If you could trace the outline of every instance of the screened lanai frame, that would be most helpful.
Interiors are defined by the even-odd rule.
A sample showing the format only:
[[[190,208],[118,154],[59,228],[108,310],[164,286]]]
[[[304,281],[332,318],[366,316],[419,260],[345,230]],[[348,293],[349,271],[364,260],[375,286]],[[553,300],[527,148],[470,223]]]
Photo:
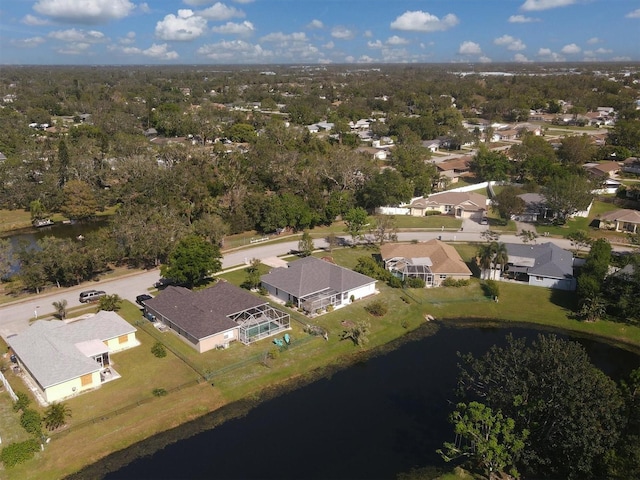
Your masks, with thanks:
[[[306,312],[310,314],[326,308],[331,305],[335,307],[341,304],[342,298],[342,293],[332,290],[324,290],[324,291],[315,293],[301,299],[300,302],[300,307]]]
[[[290,315],[267,304],[248,309],[230,318],[239,324],[239,331],[238,338],[241,343],[248,345],[256,341],[276,335],[283,331],[290,330]]]

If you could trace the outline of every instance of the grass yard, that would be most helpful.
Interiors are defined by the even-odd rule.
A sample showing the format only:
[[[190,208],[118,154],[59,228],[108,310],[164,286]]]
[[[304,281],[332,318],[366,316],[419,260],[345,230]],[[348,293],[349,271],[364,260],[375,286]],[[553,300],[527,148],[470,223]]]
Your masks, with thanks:
[[[23,210],[10,210],[2,209],[0,212],[0,233],[11,231],[24,228],[28,228],[32,226],[30,212]]]
[[[421,326],[428,332],[437,330],[437,323],[425,327],[425,317],[428,313],[437,319],[485,324],[500,321],[514,324],[527,322],[582,334],[595,335],[640,347],[640,328],[607,322],[583,323],[569,318],[575,297],[573,293],[555,291],[513,283],[499,283],[499,303],[487,299],[477,278],[466,287],[401,290],[378,283],[379,294],[356,302],[350,306],[311,318],[302,316],[299,312],[279,306],[291,314],[291,347],[280,349],[268,338],[247,346],[234,341],[228,349],[198,353],[172,332],[160,332],[149,322],[143,319],[137,306],[125,301],[119,314],[138,328],[137,337],[142,345],[112,356],[113,367],[122,377],[98,389],[66,401],[73,413],[67,429],[53,435],[51,443],[33,460],[5,472],[7,480],[22,479],[57,479],[141,440],[201,416],[233,401],[245,399],[254,404],[281,386],[300,385],[356,361],[368,350],[384,346]],[[359,257],[376,255],[378,247],[339,248],[330,253],[337,263],[353,269]],[[367,347],[357,347],[349,340],[340,340],[346,326],[365,320],[371,325]],[[460,243],[454,247],[469,264],[476,253],[477,245]],[[381,317],[372,317],[364,308],[377,300],[387,305],[388,313]],[[328,333],[328,340],[304,332],[305,324],[321,325]],[[246,272],[242,269],[221,275],[228,281],[238,284],[245,280]],[[160,340],[167,348],[166,358],[157,358],[151,354],[151,345]],[[159,387],[169,392],[164,397],[155,397],[151,392]],[[0,413],[8,407],[0,395]],[[17,388],[24,388],[22,382],[13,380]]]
[[[430,215],[419,217],[408,215],[396,215],[395,219],[397,227],[401,229],[410,229],[414,228],[427,229],[440,229],[444,226],[445,229],[459,229],[462,224],[462,220],[461,220],[449,215]]]

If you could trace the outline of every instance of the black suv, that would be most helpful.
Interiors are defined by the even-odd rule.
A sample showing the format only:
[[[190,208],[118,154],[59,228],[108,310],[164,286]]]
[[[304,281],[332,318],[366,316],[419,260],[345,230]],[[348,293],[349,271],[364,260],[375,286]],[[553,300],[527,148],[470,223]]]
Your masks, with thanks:
[[[151,295],[147,294],[141,294],[136,297],[136,303],[144,307],[144,302],[148,300],[153,298]]]

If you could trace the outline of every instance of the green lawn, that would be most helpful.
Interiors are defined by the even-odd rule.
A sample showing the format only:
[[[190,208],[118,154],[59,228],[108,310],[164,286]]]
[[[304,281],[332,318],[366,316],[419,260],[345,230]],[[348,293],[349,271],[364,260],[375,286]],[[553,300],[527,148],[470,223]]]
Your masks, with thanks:
[[[140,346],[112,355],[113,367],[123,377],[67,402],[73,413],[68,429],[54,436],[47,448],[32,461],[5,472],[7,479],[59,479],[86,464],[95,462],[110,452],[123,448],[154,434],[200,416],[234,400],[248,398],[257,401],[277,386],[306,383],[321,373],[345,366],[357,360],[366,350],[382,347],[424,324],[427,313],[439,320],[463,321],[473,324],[490,324],[496,320],[509,323],[528,323],[584,334],[600,336],[640,347],[640,328],[607,322],[583,323],[569,318],[575,299],[575,294],[511,283],[500,283],[499,303],[485,297],[479,280],[473,279],[467,287],[401,290],[378,283],[379,294],[330,313],[310,318],[290,309],[292,346],[281,351],[268,338],[246,347],[236,341],[227,349],[198,353],[172,332],[160,332],[143,318],[135,305],[125,301],[120,314],[137,327]],[[348,322],[368,321],[372,327],[366,348],[355,347],[351,341],[339,339]],[[338,264],[352,269],[360,256],[376,255],[378,247],[337,248],[330,254]],[[363,307],[374,301],[383,301],[389,312],[383,317],[372,317]],[[307,323],[322,326],[328,333],[328,340],[306,334],[303,328]],[[477,244],[457,244],[456,249],[469,263],[475,255]],[[168,350],[167,358],[157,358],[151,354],[151,345],[160,340]],[[222,275],[228,282],[241,283],[246,275],[243,269]],[[151,395],[154,388],[164,388],[169,395],[159,398]],[[24,388],[21,382],[13,380],[17,388]]]
[[[399,215],[394,217],[398,228],[403,229],[421,228],[424,229],[440,229],[444,226],[445,229],[459,229],[462,224],[462,220],[461,220],[449,215],[430,215],[419,217],[408,215]]]

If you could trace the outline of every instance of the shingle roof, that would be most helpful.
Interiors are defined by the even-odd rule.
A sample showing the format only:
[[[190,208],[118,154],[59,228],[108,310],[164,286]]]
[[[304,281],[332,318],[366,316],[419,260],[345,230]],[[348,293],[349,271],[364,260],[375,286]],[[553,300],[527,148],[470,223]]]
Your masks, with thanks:
[[[100,370],[100,364],[83,354],[81,349],[94,339],[103,342],[123,335],[127,335],[137,330],[114,312],[102,311],[91,317],[69,323],[55,320],[51,321],[37,321],[28,329],[22,333],[7,339],[9,345],[34,378],[44,389],[93,372]]]
[[[573,257],[572,253],[559,247],[549,241],[548,243],[532,245],[520,244],[506,244],[507,251],[509,259],[508,263],[515,266],[527,267],[527,273],[531,275],[552,278],[566,278],[573,277]]]
[[[276,268],[269,273],[261,277],[261,281],[278,289],[298,298],[302,298],[311,294],[327,290],[333,290],[339,292],[344,292],[376,282],[376,280],[364,275],[328,262],[310,256],[291,262],[287,268]]]
[[[413,258],[421,258],[428,257],[432,262],[431,268],[432,272],[440,274],[472,275],[472,273],[457,252],[454,247],[438,240],[433,239],[423,243],[409,244],[390,243],[384,244],[380,247],[380,252],[383,260],[399,257],[408,259]]]
[[[229,316],[252,308],[267,304],[267,301],[227,282],[219,281],[212,287],[195,292],[183,287],[170,286],[152,299],[145,301],[145,306],[150,310],[162,315],[190,335],[197,339],[201,339],[239,326]]]
[[[427,204],[436,206],[443,205],[449,205],[460,206],[468,211],[475,211],[486,210],[487,199],[485,196],[472,192],[457,192],[448,191],[429,195],[427,198]]]
[[[640,224],[640,211],[636,210],[628,209],[621,209],[610,212],[601,215],[600,219],[607,222],[616,221],[620,221],[630,223]]]

